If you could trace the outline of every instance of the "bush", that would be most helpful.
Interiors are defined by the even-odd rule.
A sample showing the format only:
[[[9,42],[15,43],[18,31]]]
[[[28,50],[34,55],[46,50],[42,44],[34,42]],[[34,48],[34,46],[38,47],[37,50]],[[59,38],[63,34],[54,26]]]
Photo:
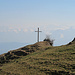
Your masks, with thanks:
[[[45,39],[42,41],[48,41],[49,42],[51,46],[53,46],[54,40],[49,37],[49,35],[47,35]]]

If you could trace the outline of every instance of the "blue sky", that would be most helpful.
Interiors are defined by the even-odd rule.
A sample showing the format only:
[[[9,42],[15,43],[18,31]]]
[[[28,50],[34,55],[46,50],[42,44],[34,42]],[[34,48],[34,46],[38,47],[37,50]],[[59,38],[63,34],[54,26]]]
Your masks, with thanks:
[[[35,29],[36,31],[39,26],[40,28],[43,32],[41,34],[40,40],[44,39],[46,34],[47,34],[54,36],[54,39],[55,39],[56,34],[55,36],[53,35],[52,34],[58,30],[65,31],[70,30],[68,29],[74,30],[75,28],[75,0],[0,0],[0,31],[1,35],[0,42],[15,42],[13,41],[20,42],[25,42],[32,43],[36,41],[35,35],[36,37],[36,33],[34,33]],[[61,40],[64,36],[64,34],[63,33],[60,34],[61,38]],[[68,31],[66,34],[67,35],[69,35]],[[67,39],[68,37],[65,39],[68,41]],[[71,37],[70,41],[72,39]],[[29,38],[31,37],[32,39]],[[64,44],[66,43],[61,43]],[[74,37],[73,35],[72,37]],[[72,35],[72,32],[71,33]],[[16,38],[17,37],[19,38]]]

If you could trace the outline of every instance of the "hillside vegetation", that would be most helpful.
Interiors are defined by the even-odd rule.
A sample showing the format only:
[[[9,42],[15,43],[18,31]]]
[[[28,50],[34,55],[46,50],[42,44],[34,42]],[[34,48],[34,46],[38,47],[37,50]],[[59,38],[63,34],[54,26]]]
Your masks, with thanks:
[[[73,41],[66,45],[58,46],[59,47],[54,47],[50,46],[50,44],[46,41],[41,42],[33,44],[34,45],[29,45],[18,49],[16,50],[10,51],[7,53],[0,55],[0,75],[75,75],[75,40],[73,40]]]

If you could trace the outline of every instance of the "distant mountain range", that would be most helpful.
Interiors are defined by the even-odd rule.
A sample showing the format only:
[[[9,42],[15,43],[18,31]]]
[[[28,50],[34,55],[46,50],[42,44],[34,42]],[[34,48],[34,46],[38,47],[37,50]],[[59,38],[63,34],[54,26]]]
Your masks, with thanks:
[[[64,45],[68,43],[73,40],[73,39],[75,36],[75,29],[71,28],[64,30],[59,30],[61,29],[53,31],[52,33],[52,37],[55,39],[54,44],[56,46]]]

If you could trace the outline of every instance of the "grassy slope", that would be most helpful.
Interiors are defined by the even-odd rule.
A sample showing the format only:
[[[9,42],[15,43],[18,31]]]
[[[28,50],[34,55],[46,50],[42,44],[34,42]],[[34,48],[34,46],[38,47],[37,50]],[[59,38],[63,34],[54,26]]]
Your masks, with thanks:
[[[0,65],[0,74],[3,75],[75,75],[75,41],[73,44],[69,45],[62,46],[58,47],[47,47],[43,46],[37,50],[37,51],[30,54],[26,56],[22,56],[21,58],[17,59],[10,60],[10,61],[9,63],[5,63],[2,65]]]

